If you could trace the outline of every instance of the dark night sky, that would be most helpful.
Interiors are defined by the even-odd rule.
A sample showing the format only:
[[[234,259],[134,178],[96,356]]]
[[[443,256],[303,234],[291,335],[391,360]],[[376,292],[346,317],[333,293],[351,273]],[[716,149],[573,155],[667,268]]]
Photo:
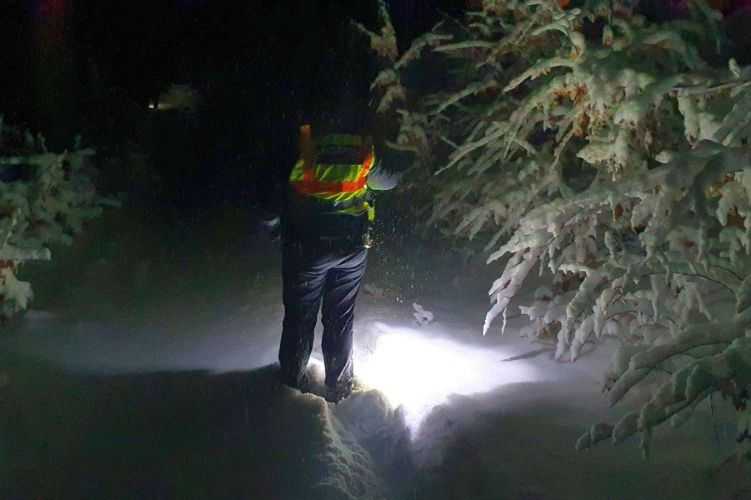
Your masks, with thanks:
[[[366,63],[370,57],[361,40],[357,43],[343,31],[348,19],[357,19],[371,26],[375,25],[376,0],[286,0],[261,2],[225,0],[4,0],[0,18],[0,48],[2,71],[0,82],[0,112],[10,116],[11,121],[25,123],[36,129],[58,128],[66,121],[70,130],[84,126],[86,104],[102,89],[117,88],[143,106],[159,89],[172,82],[186,82],[223,89],[228,95],[234,92],[255,94],[259,104],[267,107],[270,100],[294,101],[300,107],[329,93],[336,94],[335,86],[343,77],[355,81],[359,92],[365,92],[374,68]],[[426,30],[437,20],[435,9],[454,10],[464,4],[464,0],[388,0],[402,42]]]
[[[316,85],[299,82],[319,78],[322,66],[317,59],[335,51],[337,62],[367,58],[362,46],[348,44],[342,32],[348,18],[355,18],[372,26],[375,21],[375,1],[321,0],[297,0],[253,2],[190,0],[157,1],[133,0],[118,2],[95,0],[6,0],[0,28],[8,78],[3,78],[1,104],[3,111],[33,125],[44,126],[30,109],[40,105],[33,92],[42,68],[54,73],[62,58],[66,60],[66,80],[78,104],[90,97],[93,74],[98,79],[97,84],[124,89],[134,99],[144,102],[161,87],[174,81],[213,82],[243,73],[253,74],[253,83],[310,88]],[[391,0],[391,10],[403,40],[427,29],[435,19],[434,7],[448,8],[458,0]],[[64,19],[63,26],[55,26],[57,18]]]
[[[153,168],[182,197],[180,203],[185,206],[235,195],[247,197],[248,191],[237,187],[264,183],[270,167],[292,161],[296,120],[302,114],[335,105],[345,82],[360,99],[367,99],[369,83],[379,67],[364,39],[348,26],[353,18],[373,28],[378,27],[376,0],[297,0],[245,2],[230,0],[140,0],[118,1],[86,0],[7,0],[0,22],[0,43],[4,73],[0,81],[0,114],[5,114],[9,122],[43,132],[54,149],[67,147],[75,134],[82,133],[85,141],[103,151],[111,142],[136,143],[151,156]],[[146,104],[171,83],[191,83],[205,97],[196,127],[189,131],[145,120]],[[452,10],[465,0],[390,0],[390,10],[403,44],[426,30],[438,19],[436,9]]]
[[[366,100],[370,82],[378,67],[363,38],[348,27],[351,18],[375,28],[377,24],[377,0],[288,0],[259,2],[226,0],[5,0],[0,22],[0,68],[0,111],[9,121],[44,133],[55,150],[68,146],[76,133],[101,150],[110,142],[135,142],[152,157],[154,167],[175,185],[199,187],[223,177],[214,197],[224,196],[228,187],[245,184],[249,164],[260,168],[289,162],[294,149],[294,127],[300,115],[336,105],[345,81],[358,97]],[[172,82],[192,83],[205,97],[197,128],[187,132],[164,127],[155,131],[144,125],[155,120],[143,119],[148,101]],[[390,9],[403,45],[438,21],[437,8],[454,12],[465,0],[390,0]]]

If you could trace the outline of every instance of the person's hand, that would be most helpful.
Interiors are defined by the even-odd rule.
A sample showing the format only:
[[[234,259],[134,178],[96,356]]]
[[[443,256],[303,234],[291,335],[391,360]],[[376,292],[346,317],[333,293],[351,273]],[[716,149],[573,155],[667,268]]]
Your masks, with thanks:
[[[276,241],[280,239],[280,229],[281,225],[279,216],[272,216],[270,217],[262,218],[260,223],[265,233],[269,235],[269,237],[272,241]]]

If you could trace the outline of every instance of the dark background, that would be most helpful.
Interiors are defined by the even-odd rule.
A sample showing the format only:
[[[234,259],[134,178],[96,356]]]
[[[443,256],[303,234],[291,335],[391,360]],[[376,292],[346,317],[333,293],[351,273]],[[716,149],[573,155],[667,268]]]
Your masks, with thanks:
[[[5,0],[0,22],[0,45],[3,56],[0,84],[0,111],[9,123],[44,133],[52,149],[68,148],[77,134],[105,155],[135,149],[146,154],[161,186],[143,186],[164,201],[173,202],[179,210],[241,198],[251,204],[263,192],[274,167],[294,160],[295,127],[304,116],[326,108],[335,108],[344,89],[363,101],[369,98],[369,84],[380,65],[368,48],[366,39],[349,26],[352,18],[374,29],[379,28],[376,0],[297,0],[254,2],[194,0],[147,1],[55,0]],[[391,0],[390,7],[402,46],[437,22],[439,9],[453,12],[464,0]],[[188,119],[148,111],[148,104],[172,83],[188,83],[203,96],[197,115]],[[117,168],[131,169],[126,161]],[[110,189],[123,189],[115,183]]]
[[[54,150],[68,148],[77,134],[102,153],[101,158],[120,156],[120,163],[102,165],[103,176],[109,179],[104,189],[111,191],[138,191],[180,212],[228,202],[241,206],[257,204],[267,193],[274,171],[295,160],[295,128],[304,117],[326,109],[338,109],[344,91],[363,101],[369,100],[369,85],[380,66],[364,38],[349,25],[352,19],[378,30],[377,0],[292,0],[253,2],[222,0],[103,1],[99,0],[0,0],[0,110],[7,122],[43,133]],[[465,4],[465,0],[389,0],[389,6],[402,48],[440,19],[439,10],[455,15]],[[148,104],[172,83],[190,83],[203,97],[197,114],[189,118],[148,111]],[[129,182],[136,168],[124,152],[141,152],[159,184],[141,172],[140,184]],[[735,55],[745,64],[750,51],[737,49],[750,41],[742,18],[729,27],[747,36],[736,36]],[[643,0],[643,11],[651,17],[664,17],[664,2]]]

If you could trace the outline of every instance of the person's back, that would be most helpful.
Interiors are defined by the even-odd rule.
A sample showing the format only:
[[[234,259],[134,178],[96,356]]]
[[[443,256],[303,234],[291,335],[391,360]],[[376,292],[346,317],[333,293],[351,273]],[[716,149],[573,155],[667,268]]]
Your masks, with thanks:
[[[327,400],[335,402],[351,394],[353,378],[353,324],[355,303],[365,270],[370,239],[370,229],[376,215],[370,190],[394,188],[401,174],[401,164],[388,166],[379,161],[372,139],[361,133],[325,133],[317,135],[314,126],[304,125],[300,128],[299,157],[288,176],[288,186],[283,222],[283,276],[285,312],[279,358],[282,382],[306,392],[308,384],[306,370],[314,340],[314,331],[321,303],[324,330],[322,344],[326,374]]]
[[[286,238],[316,240],[321,238],[360,241],[366,233],[374,215],[368,187],[368,179],[376,161],[372,138],[352,134],[328,134],[314,138],[311,126],[307,125],[300,128],[300,157],[292,169],[288,181]]]

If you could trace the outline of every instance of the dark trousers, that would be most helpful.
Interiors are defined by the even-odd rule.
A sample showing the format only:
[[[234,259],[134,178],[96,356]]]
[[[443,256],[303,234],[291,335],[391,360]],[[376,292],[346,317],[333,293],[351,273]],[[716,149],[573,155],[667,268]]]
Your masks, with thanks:
[[[353,348],[353,324],[355,304],[365,270],[367,258],[367,249],[345,242],[324,244],[317,242],[285,242],[283,253],[283,298],[285,311],[279,357],[282,375],[289,383],[297,384],[303,376],[313,347],[315,327],[322,301],[322,322],[324,327],[322,345],[326,375],[326,386],[333,387],[351,382],[353,374],[352,352]]]

